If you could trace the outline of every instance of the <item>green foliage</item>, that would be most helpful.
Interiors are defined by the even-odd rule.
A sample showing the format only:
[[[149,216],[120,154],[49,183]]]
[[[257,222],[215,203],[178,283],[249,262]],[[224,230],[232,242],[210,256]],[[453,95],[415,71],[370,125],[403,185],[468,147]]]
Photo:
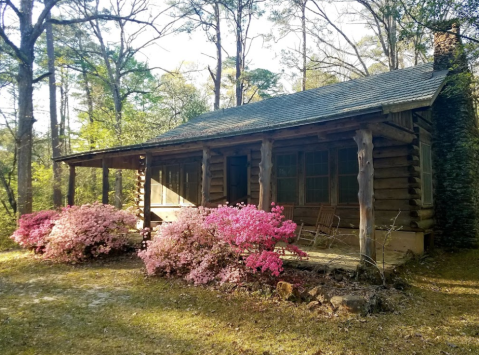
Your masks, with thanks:
[[[4,209],[0,207],[0,252],[3,251],[18,247],[18,246],[10,237],[16,228],[16,221],[14,217],[6,213]]]
[[[308,61],[306,68],[307,68],[306,75],[306,85],[305,89],[307,90],[329,85],[334,84],[339,82],[338,78],[333,74],[329,73],[318,68],[316,62],[318,58],[314,57]],[[302,91],[302,78],[297,78],[293,84],[293,90],[297,92]]]
[[[433,143],[434,155],[434,166],[436,179],[435,194],[435,212],[439,230],[443,233],[440,241],[442,245],[453,248],[464,247],[479,247],[479,179],[479,133],[477,129],[475,112],[470,89],[470,82],[471,76],[467,73],[453,73],[448,79],[445,89],[438,97],[433,107],[434,139]]]

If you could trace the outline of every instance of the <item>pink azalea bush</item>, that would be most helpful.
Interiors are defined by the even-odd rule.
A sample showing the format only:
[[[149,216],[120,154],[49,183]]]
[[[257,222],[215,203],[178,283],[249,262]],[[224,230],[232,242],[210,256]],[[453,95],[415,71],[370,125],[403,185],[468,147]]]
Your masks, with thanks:
[[[115,209],[115,207],[98,203],[64,208],[55,223],[50,234],[46,239],[46,245],[44,257],[59,262],[74,262],[81,261],[90,257],[98,257],[99,255],[106,254],[113,250],[121,250],[126,246],[127,242],[126,234],[136,226],[136,218],[132,213]]]
[[[205,284],[218,277],[224,282],[229,281],[235,275],[235,271],[230,267],[235,263],[235,257],[228,245],[217,238],[205,222],[206,217],[211,210],[202,207],[198,208],[183,208],[179,211],[177,221],[163,225],[158,231],[153,240],[148,242],[147,249],[139,252],[139,256],[144,261],[148,275],[158,274],[169,276],[176,275],[198,284]]]
[[[11,237],[14,241],[24,248],[32,249],[37,253],[42,253],[46,244],[45,238],[46,239],[50,233],[59,215],[58,211],[48,210],[22,215],[18,222],[18,228]]]
[[[300,257],[308,256],[295,246],[286,244],[294,237],[295,223],[284,219],[282,207],[273,205],[272,212],[259,211],[254,205],[220,206],[216,209],[198,208],[185,208],[181,209],[175,222],[162,226],[152,240],[148,242],[147,249],[138,253],[144,262],[149,275],[157,274],[169,276],[178,275],[197,284],[204,284],[211,281],[226,282],[238,282],[245,277],[248,272],[268,272],[277,277],[282,270],[282,262],[280,255],[288,250]],[[286,242],[285,247],[275,249],[278,242]]]
[[[206,219],[206,223],[210,226],[215,229],[215,233],[219,239],[228,243],[237,254],[247,254],[245,262],[247,266],[254,272],[257,270],[264,272],[269,271],[273,276],[278,276],[283,269],[280,255],[284,254],[286,250],[299,257],[306,257],[307,254],[294,245],[287,244],[296,236],[294,235],[297,226],[292,220],[285,220],[282,214],[283,208],[272,203],[271,213],[262,210],[258,210],[255,205],[240,205],[236,207],[224,205],[219,207],[211,212]],[[274,249],[279,242],[283,242],[287,245],[283,247]]]

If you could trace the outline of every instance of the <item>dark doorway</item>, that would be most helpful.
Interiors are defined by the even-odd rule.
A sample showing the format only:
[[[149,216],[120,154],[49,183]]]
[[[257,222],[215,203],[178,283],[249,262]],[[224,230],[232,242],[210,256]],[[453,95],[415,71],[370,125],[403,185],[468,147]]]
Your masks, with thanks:
[[[227,157],[227,200],[231,205],[235,205],[242,202],[247,203],[248,185],[248,178],[247,174],[248,170],[248,161],[247,156],[237,156],[233,157]]]

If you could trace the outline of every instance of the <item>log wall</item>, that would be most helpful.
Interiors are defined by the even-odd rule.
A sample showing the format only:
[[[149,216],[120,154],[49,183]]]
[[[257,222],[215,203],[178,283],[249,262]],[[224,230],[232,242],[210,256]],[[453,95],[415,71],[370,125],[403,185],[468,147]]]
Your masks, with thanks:
[[[434,221],[434,211],[432,206],[423,207],[421,201],[421,179],[419,141],[429,143],[431,138],[429,123],[427,113],[420,116],[413,114],[395,115],[395,124],[407,129],[412,123],[416,139],[410,144],[379,137],[374,138],[373,160],[374,170],[375,223],[378,227],[387,228],[398,214],[396,225],[406,231],[423,231],[433,227]],[[318,135],[273,141],[272,201],[276,201],[275,158],[277,154],[298,152],[298,162],[302,163],[305,151],[328,150],[330,158],[330,202],[337,206],[336,214],[340,217],[335,222],[340,228],[359,228],[359,205],[342,205],[337,203],[337,149],[356,146],[353,139],[354,131],[342,132],[340,139],[327,135]],[[210,167],[211,177],[209,207],[214,207],[227,201],[227,192],[226,169],[228,156],[243,155],[248,156],[248,203],[257,205],[259,201],[259,166],[261,161],[260,142],[252,144],[236,145],[232,147],[211,149]],[[314,225],[319,211],[320,205],[304,205],[305,197],[300,195],[294,209],[294,220],[298,223],[303,222],[307,225]],[[165,206],[160,208],[153,206],[152,213],[166,220],[172,219],[176,208]],[[141,190],[144,178],[140,169],[137,176],[138,196],[138,210],[142,213],[142,199]],[[181,162],[185,157],[169,157]],[[303,189],[304,183],[298,182],[299,188]],[[303,177],[298,163],[299,170],[298,177]],[[156,157],[158,164],[164,159]]]

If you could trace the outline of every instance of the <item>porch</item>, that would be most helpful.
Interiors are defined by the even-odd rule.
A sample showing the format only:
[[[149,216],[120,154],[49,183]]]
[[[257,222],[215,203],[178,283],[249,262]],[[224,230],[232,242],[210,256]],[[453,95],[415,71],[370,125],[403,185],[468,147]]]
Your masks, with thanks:
[[[137,171],[137,208],[144,228],[174,220],[176,211],[183,206],[198,206],[215,207],[219,204],[249,203],[257,205],[260,209],[269,210],[271,202],[294,205],[293,219],[297,224],[314,225],[321,204],[335,205],[339,228],[357,230],[358,239],[364,238],[363,247],[370,241],[369,250],[374,251],[374,230],[378,227],[390,225],[393,218],[401,211],[396,226],[410,234],[406,239],[411,241],[416,253],[423,252],[424,231],[432,226],[432,205],[424,201],[424,192],[431,192],[432,186],[425,190],[421,179],[421,141],[430,139],[423,131],[422,137],[413,130],[418,119],[418,112],[407,112],[384,114],[377,113],[261,133],[189,142],[170,143],[150,142],[143,144],[75,155],[61,159],[70,165],[68,204],[74,205],[76,169],[82,167],[102,168],[103,184],[102,203],[108,203],[110,169],[132,169]],[[405,245],[402,250],[414,249]]]

